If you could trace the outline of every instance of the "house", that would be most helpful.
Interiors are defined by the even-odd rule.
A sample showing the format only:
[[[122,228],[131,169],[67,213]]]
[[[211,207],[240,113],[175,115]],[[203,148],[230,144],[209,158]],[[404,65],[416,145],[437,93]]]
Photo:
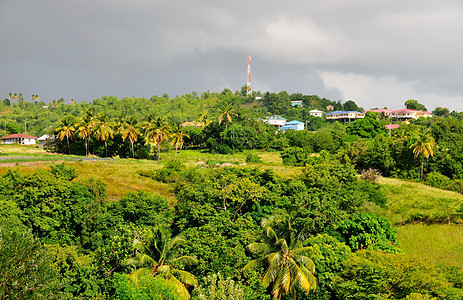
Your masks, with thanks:
[[[391,117],[389,118],[394,118],[400,121],[408,121],[412,119],[417,119],[421,117],[432,117],[432,113],[428,111],[420,111],[409,109],[392,110],[384,109],[376,109],[372,110],[368,110],[364,112],[371,112],[382,113],[386,116]]]
[[[19,144],[28,145],[35,145],[38,138],[36,137],[25,134],[12,134],[0,138],[2,142],[2,144],[15,144],[15,143]]]
[[[283,125],[285,126],[280,127],[280,130],[284,131],[289,130],[296,130],[296,131],[300,130],[304,130],[304,122],[299,121],[295,120],[292,121],[288,122],[287,122]]]
[[[330,113],[326,113],[326,116],[327,120],[347,121],[355,120],[360,118],[364,118],[366,114],[356,111],[334,111]]]
[[[396,129],[400,127],[400,124],[387,124],[386,123],[385,128],[389,130],[394,129]]]
[[[279,128],[285,125],[286,121],[286,119],[280,116],[276,115],[272,116],[265,117],[267,118],[265,119],[259,119],[259,120],[264,122],[270,125],[271,125],[275,126]]]
[[[53,137],[49,135],[45,134],[43,135],[36,140],[38,140],[39,148],[44,148],[46,144],[49,141],[47,140],[53,139]]]
[[[327,111],[333,111],[334,110],[334,106],[332,105],[327,105],[326,108]]]
[[[303,105],[303,101],[301,100],[292,100],[291,102],[291,106],[294,107],[302,107]]]
[[[321,117],[323,116],[324,112],[316,109],[312,110],[309,111],[310,116]]]

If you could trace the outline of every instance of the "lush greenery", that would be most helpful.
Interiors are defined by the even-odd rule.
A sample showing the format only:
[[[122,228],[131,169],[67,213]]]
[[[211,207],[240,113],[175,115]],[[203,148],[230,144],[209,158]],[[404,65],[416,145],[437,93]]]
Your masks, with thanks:
[[[30,130],[47,130],[58,137],[47,148],[52,151],[82,156],[95,155],[122,158],[108,162],[83,162],[25,165],[21,168],[1,168],[0,181],[0,292],[1,298],[82,299],[335,299],[461,299],[463,295],[463,272],[458,254],[449,262],[434,252],[431,260],[409,254],[427,255],[415,247],[419,236],[436,226],[452,226],[460,237],[463,211],[463,197],[460,193],[463,176],[463,123],[459,114],[446,112],[431,120],[418,120],[389,132],[382,128],[391,121],[378,114],[368,113],[366,118],[349,124],[329,123],[323,118],[310,117],[308,111],[332,105],[335,109],[360,110],[353,100],[342,103],[316,97],[283,92],[262,94],[262,102],[244,99],[242,93],[225,90],[220,93],[191,94],[170,99],[167,95],[145,99],[105,97],[86,103],[65,104],[56,100],[45,107],[34,94],[34,104],[20,99],[14,103],[4,103],[4,129],[15,133],[23,120],[18,117],[46,114],[49,120],[41,125],[29,122]],[[310,121],[311,130],[279,132],[257,119],[270,114],[281,114],[287,118]],[[290,100],[303,100],[304,108],[291,107]],[[178,127],[185,120],[196,122],[196,126]],[[458,238],[445,251],[459,249]],[[420,107],[416,99],[405,104]]]

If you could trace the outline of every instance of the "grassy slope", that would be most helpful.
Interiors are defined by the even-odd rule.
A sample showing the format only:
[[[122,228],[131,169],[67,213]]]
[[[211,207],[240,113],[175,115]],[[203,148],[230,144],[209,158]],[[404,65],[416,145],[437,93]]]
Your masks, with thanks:
[[[96,176],[108,185],[108,195],[111,200],[116,200],[127,192],[142,189],[156,192],[168,198],[171,202],[175,202],[175,196],[168,185],[138,175],[139,170],[153,170],[161,168],[169,158],[174,158],[174,151],[167,153],[161,153],[162,161],[158,162],[143,160],[115,160],[108,162],[66,162],[75,166],[80,177]],[[463,202],[463,195],[426,186],[418,183],[389,178],[381,178],[380,182],[388,193],[388,209],[381,212],[397,224],[400,224],[410,216],[419,214],[438,215],[445,211],[454,212]],[[463,225],[450,225],[444,224],[424,225],[419,223],[417,224],[398,225],[398,236],[400,246],[406,254],[421,256],[432,262],[440,262],[463,266]],[[246,156],[250,151],[229,155],[212,154],[189,150],[181,150],[176,157],[189,168],[199,162],[206,162],[210,164],[229,162],[236,165],[244,163]],[[263,163],[250,165],[262,168],[271,169],[281,176],[291,176],[298,173],[300,169],[296,168],[283,166],[278,152],[265,152],[251,151],[259,154]],[[9,155],[47,155],[44,151],[32,146],[0,145],[0,151]],[[0,173],[4,173],[10,167],[17,167],[26,172],[41,168],[48,168],[50,161],[45,162],[13,163],[0,163]]]

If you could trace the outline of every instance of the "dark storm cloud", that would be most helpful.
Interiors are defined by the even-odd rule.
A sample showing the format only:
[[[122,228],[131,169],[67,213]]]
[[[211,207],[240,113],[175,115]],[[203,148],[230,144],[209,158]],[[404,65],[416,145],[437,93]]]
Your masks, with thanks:
[[[253,87],[260,90],[297,92],[315,94],[335,100],[355,99],[362,107],[385,106],[400,106],[409,98],[416,98],[432,109],[437,105],[463,111],[463,65],[462,54],[463,5],[458,1],[397,1],[338,0],[316,1],[210,1],[150,1],[146,0],[124,1],[5,0],[0,2],[0,97],[6,96],[9,92],[21,92],[26,96],[37,92],[45,101],[61,97],[88,101],[103,95],[148,97],[165,92],[172,96],[195,91],[220,91],[224,88],[239,89],[246,81],[246,57],[252,55]]]

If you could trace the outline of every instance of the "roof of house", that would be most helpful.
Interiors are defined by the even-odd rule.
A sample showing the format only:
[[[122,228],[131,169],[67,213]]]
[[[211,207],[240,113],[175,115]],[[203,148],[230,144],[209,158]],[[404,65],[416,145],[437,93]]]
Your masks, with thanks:
[[[285,126],[288,125],[294,125],[303,124],[305,123],[300,121],[294,120],[293,121],[287,122],[286,121]]]
[[[12,135],[8,135],[0,138],[1,139],[5,139],[22,138],[33,139],[37,139],[39,138],[30,135],[24,134],[10,134]]]
[[[50,138],[51,138],[51,136],[47,134],[45,134],[38,138],[39,141],[44,141]]]
[[[361,114],[360,112],[356,111],[332,111],[334,112],[326,113],[326,115],[341,114],[345,114],[352,113]]]
[[[316,109],[313,110],[310,110],[309,113],[322,113],[324,112]]]
[[[272,116],[268,116],[266,117],[267,119],[278,120],[286,120],[286,119],[280,116],[276,115]]]
[[[395,129],[400,127],[400,124],[387,124],[385,125],[386,129]]]

